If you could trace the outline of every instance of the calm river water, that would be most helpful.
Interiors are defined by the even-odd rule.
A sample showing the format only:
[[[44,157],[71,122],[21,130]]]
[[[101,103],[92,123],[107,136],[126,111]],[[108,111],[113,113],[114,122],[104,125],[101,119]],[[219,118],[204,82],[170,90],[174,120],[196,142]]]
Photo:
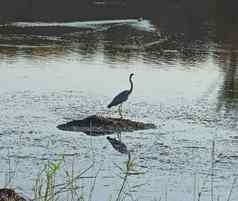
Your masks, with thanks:
[[[56,175],[56,183],[59,184],[65,181],[65,170],[70,170],[73,165],[75,176],[93,164],[93,165],[77,182],[79,193],[86,197],[91,196],[91,200],[100,201],[115,200],[122,183],[120,166],[124,170],[127,156],[114,151],[105,136],[91,137],[82,133],[61,131],[57,129],[57,125],[75,119],[80,119],[93,114],[118,117],[117,108],[107,109],[107,105],[117,93],[129,87],[128,77],[131,72],[135,73],[134,82],[135,88],[130,98],[124,105],[123,110],[127,118],[157,124],[157,129],[122,134],[122,140],[132,152],[134,163],[133,174],[129,176],[125,190],[126,200],[137,200],[188,201],[200,199],[204,201],[217,200],[227,200],[230,192],[230,200],[237,200],[238,194],[236,181],[238,165],[238,115],[238,84],[237,63],[238,50],[237,29],[231,25],[222,28],[213,23],[171,25],[145,20],[120,20],[116,21],[106,21],[59,23],[15,23],[8,27],[2,26],[0,36],[0,169],[0,186],[12,187],[33,197],[32,189],[38,174],[44,167],[48,160],[58,162],[64,155],[65,161],[61,171]],[[212,168],[212,141],[215,141],[214,168]]]

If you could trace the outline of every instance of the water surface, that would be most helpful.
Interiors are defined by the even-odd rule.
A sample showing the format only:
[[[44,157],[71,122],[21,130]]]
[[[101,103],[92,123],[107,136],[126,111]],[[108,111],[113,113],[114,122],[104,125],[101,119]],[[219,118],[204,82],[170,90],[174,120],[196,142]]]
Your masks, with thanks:
[[[127,118],[156,124],[158,129],[122,134],[122,140],[132,152],[132,156],[135,160],[135,172],[140,173],[129,177],[126,200],[167,200],[171,201],[184,200],[197,200],[200,192],[202,200],[211,200],[211,163],[212,141],[215,141],[214,192],[214,199],[226,200],[237,172],[238,164],[237,160],[238,155],[237,116],[238,108],[237,61],[238,47],[236,37],[237,29],[231,25],[226,27],[226,33],[222,25],[205,22],[199,26],[185,24],[176,26],[161,22],[145,20],[132,20],[56,23],[14,23],[9,26],[3,26],[0,36],[0,109],[1,113],[0,126],[0,141],[1,165],[0,176],[1,186],[8,185],[26,193],[32,195],[32,186],[38,173],[44,166],[48,160],[57,161],[64,155],[66,160],[65,169],[69,168],[74,163],[75,172],[80,172],[94,162],[93,168],[87,173],[86,178],[79,180],[80,191],[87,195],[93,183],[93,178],[99,170],[91,200],[109,200],[117,195],[121,184],[120,171],[115,164],[124,167],[127,156],[115,152],[104,136],[91,138],[82,133],[63,132],[57,129],[56,125],[75,119],[79,119],[94,114],[118,117],[117,108],[108,110],[106,106],[117,93],[129,87],[128,77],[131,72],[135,73],[134,81],[135,88],[130,98],[122,107]],[[237,190],[233,190],[230,200],[237,200]],[[57,183],[63,182],[63,175],[57,177]]]

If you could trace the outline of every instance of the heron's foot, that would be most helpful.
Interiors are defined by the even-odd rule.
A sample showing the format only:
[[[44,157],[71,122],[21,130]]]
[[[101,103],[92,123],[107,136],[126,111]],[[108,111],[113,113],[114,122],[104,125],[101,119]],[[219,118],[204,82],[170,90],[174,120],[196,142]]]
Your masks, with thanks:
[[[118,140],[121,141],[121,132],[118,132],[117,135]]]
[[[121,113],[120,114],[120,119],[123,119],[123,117]]]

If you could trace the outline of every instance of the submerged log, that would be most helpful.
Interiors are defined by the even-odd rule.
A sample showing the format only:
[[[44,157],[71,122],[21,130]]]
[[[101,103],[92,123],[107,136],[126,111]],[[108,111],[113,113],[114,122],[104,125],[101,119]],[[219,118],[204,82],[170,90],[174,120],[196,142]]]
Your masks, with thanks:
[[[131,132],[137,130],[153,129],[157,127],[153,124],[146,123],[133,121],[128,119],[112,118],[108,118],[100,116],[94,115],[93,115],[81,120],[74,120],[70,122],[56,126],[61,130],[68,131],[83,132],[87,134],[88,135],[96,136],[105,135],[122,132]]]

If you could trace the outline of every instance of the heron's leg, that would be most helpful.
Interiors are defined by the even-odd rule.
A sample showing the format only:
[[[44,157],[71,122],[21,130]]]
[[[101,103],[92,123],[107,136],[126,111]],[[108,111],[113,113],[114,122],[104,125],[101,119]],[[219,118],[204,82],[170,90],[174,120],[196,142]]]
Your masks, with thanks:
[[[120,118],[123,119],[122,112],[122,104],[119,105],[119,110]]]
[[[120,114],[120,106],[119,104],[118,110],[119,116]]]
[[[117,137],[120,142],[121,140],[121,134],[120,130],[117,134]]]

